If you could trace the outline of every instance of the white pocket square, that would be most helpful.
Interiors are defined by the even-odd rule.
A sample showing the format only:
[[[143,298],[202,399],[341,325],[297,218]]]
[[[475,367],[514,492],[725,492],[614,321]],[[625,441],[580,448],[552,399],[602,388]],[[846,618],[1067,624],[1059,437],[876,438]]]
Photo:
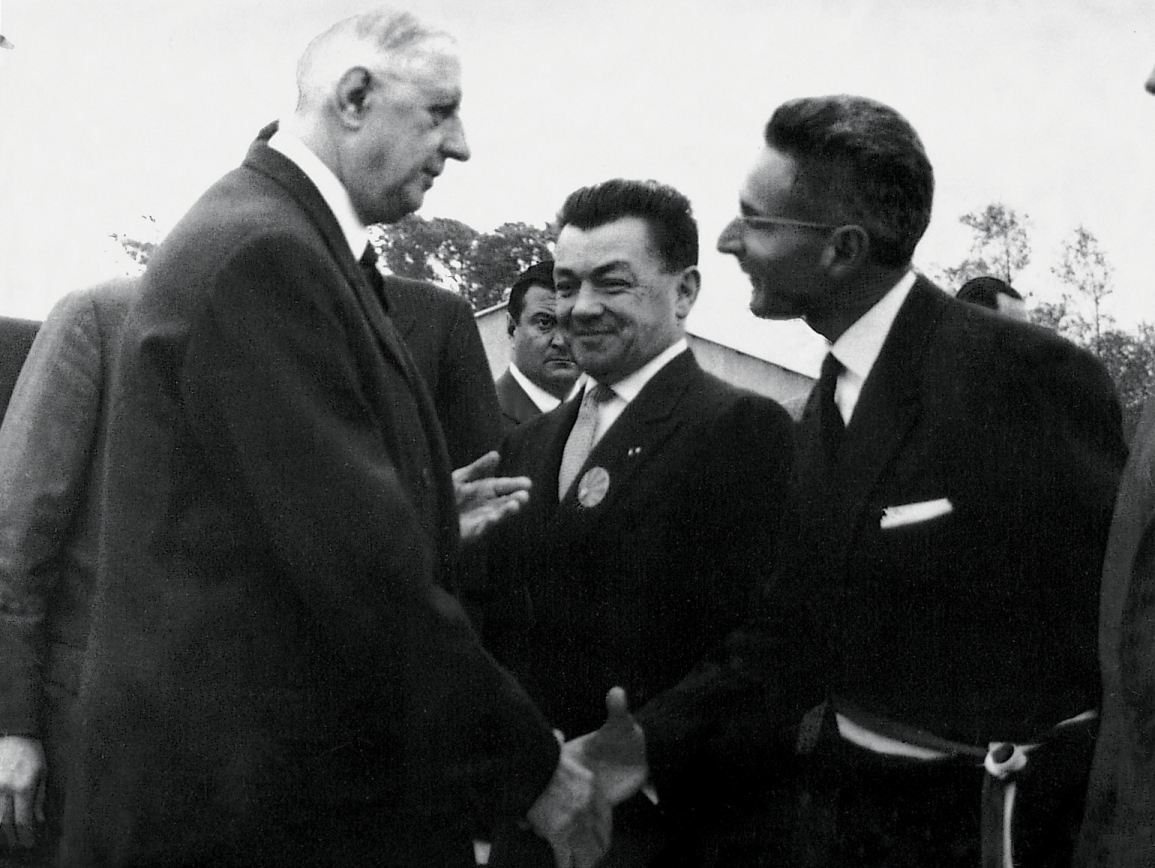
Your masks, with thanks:
[[[879,525],[880,529],[889,529],[931,520],[953,512],[953,507],[949,499],[944,497],[938,499],[886,507],[883,511]]]

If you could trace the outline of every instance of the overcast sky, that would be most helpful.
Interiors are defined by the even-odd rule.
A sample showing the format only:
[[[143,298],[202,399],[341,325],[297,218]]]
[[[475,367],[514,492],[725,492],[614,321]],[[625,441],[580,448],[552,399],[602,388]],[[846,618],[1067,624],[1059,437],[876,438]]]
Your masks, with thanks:
[[[1147,0],[428,0],[396,4],[439,15],[460,38],[465,62],[464,120],[474,159],[450,166],[427,198],[423,215],[455,217],[482,231],[514,219],[543,225],[573,188],[614,176],[653,177],[681,188],[693,201],[702,231],[704,288],[692,325],[710,336],[736,335],[752,325],[745,279],[729,259],[712,252],[717,233],[735,210],[737,187],[760,144],[760,129],[779,102],[800,95],[853,91],[889,102],[909,118],[923,138],[938,177],[934,218],[915,260],[926,271],[958,263],[968,252],[969,235],[957,218],[998,199],[1032,218],[1033,261],[1018,287],[1044,300],[1058,297],[1051,271],[1063,237],[1081,223],[1097,235],[1116,269],[1116,290],[1106,306],[1125,326],[1155,319],[1151,288],[1155,265],[1155,99],[1142,91],[1155,60],[1155,13]],[[259,127],[292,109],[294,61],[310,38],[336,20],[373,5],[355,0],[0,0],[0,30],[16,47],[0,53],[0,314],[41,318],[60,294],[118,271],[112,232],[146,232],[139,215],[153,215],[163,233],[218,176],[238,164]]]

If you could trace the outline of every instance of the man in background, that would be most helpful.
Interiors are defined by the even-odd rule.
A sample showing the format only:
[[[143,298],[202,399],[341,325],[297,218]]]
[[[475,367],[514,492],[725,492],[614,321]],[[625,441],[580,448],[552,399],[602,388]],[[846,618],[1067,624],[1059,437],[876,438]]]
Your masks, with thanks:
[[[496,381],[497,394],[506,431],[555,408],[569,395],[580,373],[563,333],[558,326],[552,259],[529,266],[518,278],[510,291],[507,309],[507,325],[511,349],[511,360],[508,368]]]
[[[58,842],[69,750],[68,718],[78,690],[88,629],[89,598],[96,579],[103,466],[98,446],[107,421],[107,379],[128,307],[139,291],[135,279],[119,278],[69,295],[57,303],[41,326],[18,379],[0,431],[0,687],[0,796],[4,827],[20,847],[32,849],[24,864],[50,865]]]
[[[993,310],[1009,318],[1024,322],[1029,321],[1024,300],[1021,294],[1007,283],[993,276],[980,276],[967,281],[955,296],[959,300]]]

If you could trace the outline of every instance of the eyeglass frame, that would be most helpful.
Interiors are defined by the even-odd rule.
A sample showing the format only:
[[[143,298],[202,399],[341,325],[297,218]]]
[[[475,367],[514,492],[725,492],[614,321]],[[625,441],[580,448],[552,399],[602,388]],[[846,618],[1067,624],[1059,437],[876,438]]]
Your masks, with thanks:
[[[755,229],[759,228],[759,224],[766,226],[787,226],[791,227],[830,230],[836,229],[845,224],[831,224],[812,221],[804,221],[785,218],[756,215],[739,214],[736,219],[740,221],[747,226]]]

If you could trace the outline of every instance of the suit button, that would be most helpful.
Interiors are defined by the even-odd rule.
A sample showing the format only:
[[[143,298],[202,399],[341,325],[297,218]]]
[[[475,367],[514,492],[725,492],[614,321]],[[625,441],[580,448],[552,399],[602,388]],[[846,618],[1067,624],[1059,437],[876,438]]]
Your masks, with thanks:
[[[427,466],[422,469],[422,478],[424,483],[427,487],[432,488],[434,484],[434,480],[432,470]]]

